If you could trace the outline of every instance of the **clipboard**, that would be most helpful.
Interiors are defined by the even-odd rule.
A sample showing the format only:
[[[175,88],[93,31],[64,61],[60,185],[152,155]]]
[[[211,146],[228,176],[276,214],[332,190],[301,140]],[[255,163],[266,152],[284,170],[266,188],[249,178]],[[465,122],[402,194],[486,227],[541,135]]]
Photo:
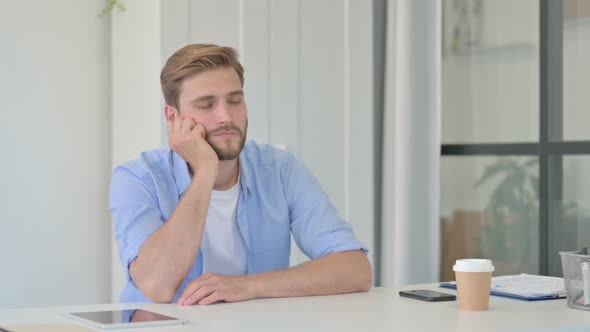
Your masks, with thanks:
[[[537,301],[561,299],[566,297],[565,285],[563,278],[535,275],[521,274],[519,275],[512,275],[496,277],[492,277],[492,282],[490,294],[494,296],[508,298],[525,301]],[[439,287],[451,289],[457,289],[456,282],[450,282],[440,283]]]

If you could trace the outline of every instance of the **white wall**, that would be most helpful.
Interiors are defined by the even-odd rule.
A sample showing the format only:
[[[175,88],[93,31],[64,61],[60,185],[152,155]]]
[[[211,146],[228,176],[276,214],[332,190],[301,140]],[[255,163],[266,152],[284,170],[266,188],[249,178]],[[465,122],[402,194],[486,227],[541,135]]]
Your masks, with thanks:
[[[0,307],[13,307],[99,303],[110,301],[110,239],[107,195],[110,176],[109,46],[108,20],[98,18],[105,1],[56,0],[52,1],[2,1],[0,13],[0,64],[0,98],[3,108],[0,124],[0,149],[3,153],[0,174],[0,206],[2,210],[0,233]]]

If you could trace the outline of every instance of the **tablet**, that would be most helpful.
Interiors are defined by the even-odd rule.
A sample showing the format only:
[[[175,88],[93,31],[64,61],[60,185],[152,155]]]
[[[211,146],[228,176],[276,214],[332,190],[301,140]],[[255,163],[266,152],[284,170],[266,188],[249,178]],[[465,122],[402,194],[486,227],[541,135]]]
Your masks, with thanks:
[[[141,309],[130,309],[126,310],[101,311],[95,312],[83,312],[69,313],[65,314],[67,317],[97,328],[104,329],[108,329],[129,328],[185,324],[189,321],[179,319],[149,311]]]

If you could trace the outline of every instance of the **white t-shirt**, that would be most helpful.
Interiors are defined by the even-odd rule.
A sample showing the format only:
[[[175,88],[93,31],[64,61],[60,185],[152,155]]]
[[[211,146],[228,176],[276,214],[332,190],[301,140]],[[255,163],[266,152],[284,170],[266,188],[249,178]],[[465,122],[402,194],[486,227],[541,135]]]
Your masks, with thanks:
[[[205,227],[201,243],[201,249],[203,257],[203,273],[207,272],[216,273],[227,275],[245,275],[247,271],[246,258],[246,247],[237,223],[237,207],[240,190],[239,177],[236,185],[229,190],[225,191],[217,191],[213,190],[208,210]]]

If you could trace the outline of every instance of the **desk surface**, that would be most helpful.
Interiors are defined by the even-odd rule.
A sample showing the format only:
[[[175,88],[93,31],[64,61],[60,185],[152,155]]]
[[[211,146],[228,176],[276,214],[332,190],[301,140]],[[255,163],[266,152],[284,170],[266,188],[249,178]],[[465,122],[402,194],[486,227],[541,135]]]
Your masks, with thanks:
[[[553,331],[573,331],[590,330],[590,312],[567,308],[565,300],[555,300],[532,302],[527,302],[496,297],[491,297],[490,310],[485,312],[464,312],[457,309],[457,302],[446,302],[432,303],[399,297],[398,290],[386,288],[375,288],[367,293],[281,299],[262,299],[238,303],[225,303],[206,306],[181,307],[175,304],[114,304],[79,306],[0,310],[0,326],[40,323],[57,323],[70,322],[61,314],[76,311],[93,311],[139,307],[168,315],[190,320],[190,325],[141,329],[141,331],[268,331],[337,331],[341,332],[406,331]],[[403,289],[430,289],[454,294],[455,290],[441,289],[434,285],[407,286]]]

